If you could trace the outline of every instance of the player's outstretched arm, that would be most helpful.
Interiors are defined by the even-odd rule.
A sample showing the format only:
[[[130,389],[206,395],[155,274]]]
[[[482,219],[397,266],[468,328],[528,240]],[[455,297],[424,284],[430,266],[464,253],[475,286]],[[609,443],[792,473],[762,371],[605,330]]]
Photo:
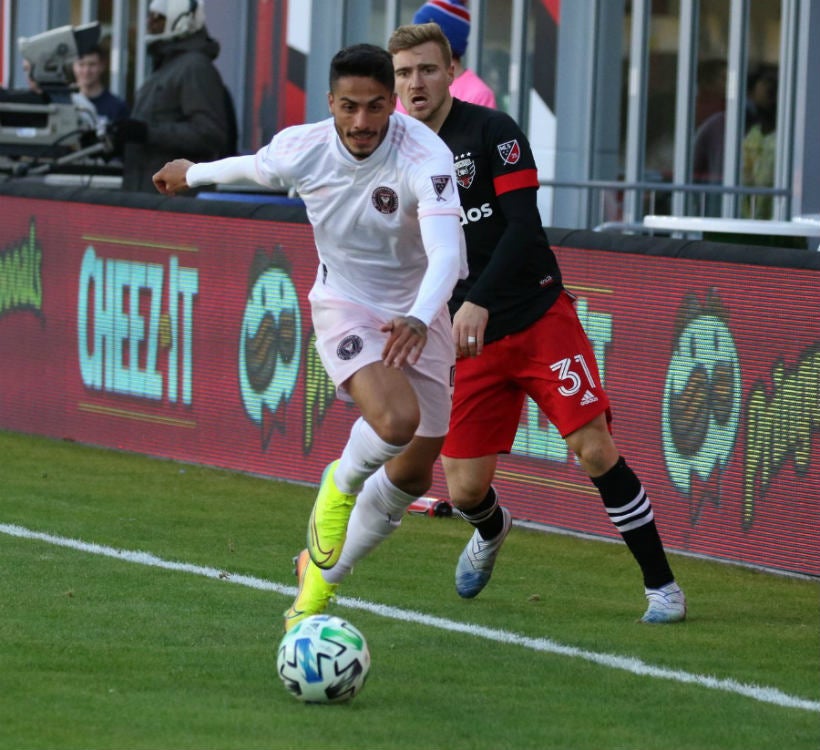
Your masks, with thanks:
[[[216,183],[263,184],[255,169],[255,155],[231,157],[215,161],[195,164],[187,160],[179,159],[167,163],[153,178],[154,184],[161,193],[172,194],[188,189]]]

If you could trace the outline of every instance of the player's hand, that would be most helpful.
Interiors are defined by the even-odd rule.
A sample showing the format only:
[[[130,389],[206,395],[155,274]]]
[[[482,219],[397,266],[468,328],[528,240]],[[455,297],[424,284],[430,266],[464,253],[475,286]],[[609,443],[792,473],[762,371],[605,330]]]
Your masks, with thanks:
[[[153,175],[153,183],[159,192],[168,195],[173,195],[177,193],[188,189],[188,185],[186,179],[188,169],[193,166],[193,162],[183,159],[179,159],[166,163],[158,172]]]
[[[390,334],[382,352],[382,358],[386,366],[399,368],[406,364],[412,365],[417,362],[427,341],[427,326],[420,320],[411,316],[396,317],[382,326],[380,330]]]
[[[468,357],[481,355],[483,349],[485,332],[489,316],[487,308],[465,301],[456,313],[453,319],[452,335],[458,357]]]

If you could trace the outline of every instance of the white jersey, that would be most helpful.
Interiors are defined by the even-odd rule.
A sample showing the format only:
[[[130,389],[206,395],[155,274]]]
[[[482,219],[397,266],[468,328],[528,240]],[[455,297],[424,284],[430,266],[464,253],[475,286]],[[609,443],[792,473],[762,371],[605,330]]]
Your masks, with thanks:
[[[256,177],[262,185],[292,184],[304,202],[313,228],[324,283],[337,294],[381,312],[386,318],[417,313],[417,298],[429,263],[419,223],[425,216],[446,215],[460,218],[460,203],[456,188],[452,153],[431,129],[409,117],[393,113],[386,137],[373,153],[364,159],[355,159],[340,142],[332,118],[316,123],[285,128],[256,154]],[[448,266],[457,268],[459,278],[466,276],[467,266],[463,235],[459,247],[446,248]],[[418,316],[428,323],[439,311],[428,310]],[[434,300],[437,307],[446,304],[447,298]]]

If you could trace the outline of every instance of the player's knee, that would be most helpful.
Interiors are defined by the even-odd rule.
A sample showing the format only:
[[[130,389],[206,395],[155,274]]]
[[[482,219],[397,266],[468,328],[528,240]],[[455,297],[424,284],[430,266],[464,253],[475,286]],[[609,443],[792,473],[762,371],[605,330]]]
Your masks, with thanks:
[[[583,469],[589,477],[598,477],[607,472],[617,461],[619,456],[618,451],[614,444],[611,440],[589,440],[579,443],[575,446],[571,446],[576,454]]]
[[[421,497],[426,495],[432,485],[432,475],[425,475],[422,471],[414,476],[405,477],[397,486],[404,492],[415,497]]]
[[[403,492],[414,497],[420,497],[426,494],[432,486],[433,476],[432,466],[419,458],[402,461],[400,458],[390,462],[387,467],[388,477],[392,484]]]
[[[379,414],[371,421],[371,425],[382,440],[392,445],[406,445],[412,440],[419,426],[420,416],[418,409],[406,407],[386,410]]]
[[[448,477],[448,493],[452,504],[460,510],[468,511],[481,503],[486,496],[489,490],[489,484],[478,480],[478,478],[467,475],[461,475],[453,478]]]
[[[489,491],[494,474],[494,461],[488,461],[481,459],[471,460],[456,459],[442,455],[442,463],[444,467],[449,497],[454,506],[461,510],[468,511],[482,502]]]

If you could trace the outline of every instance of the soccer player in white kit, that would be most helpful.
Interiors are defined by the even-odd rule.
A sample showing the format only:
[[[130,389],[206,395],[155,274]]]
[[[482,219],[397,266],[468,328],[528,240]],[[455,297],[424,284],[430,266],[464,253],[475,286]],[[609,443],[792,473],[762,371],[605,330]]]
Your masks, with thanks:
[[[318,275],[309,296],[318,352],[341,397],[354,401],[360,412],[340,458],[326,468],[308,526],[307,548],[295,559],[300,591],[285,615],[286,631],[306,617],[324,611],[340,583],[356,563],[397,528],[408,506],[430,488],[433,470],[449,424],[455,355],[447,304],[456,281],[466,275],[466,258],[452,155],[447,147],[426,125],[395,112],[393,60],[383,48],[360,43],[339,51],[331,62],[328,100],[331,117],[321,122],[286,128],[256,154],[197,164],[182,159],[167,163],[153,178],[158,190],[167,195],[214,182],[254,181],[262,185],[292,183],[306,205],[319,257]]]

